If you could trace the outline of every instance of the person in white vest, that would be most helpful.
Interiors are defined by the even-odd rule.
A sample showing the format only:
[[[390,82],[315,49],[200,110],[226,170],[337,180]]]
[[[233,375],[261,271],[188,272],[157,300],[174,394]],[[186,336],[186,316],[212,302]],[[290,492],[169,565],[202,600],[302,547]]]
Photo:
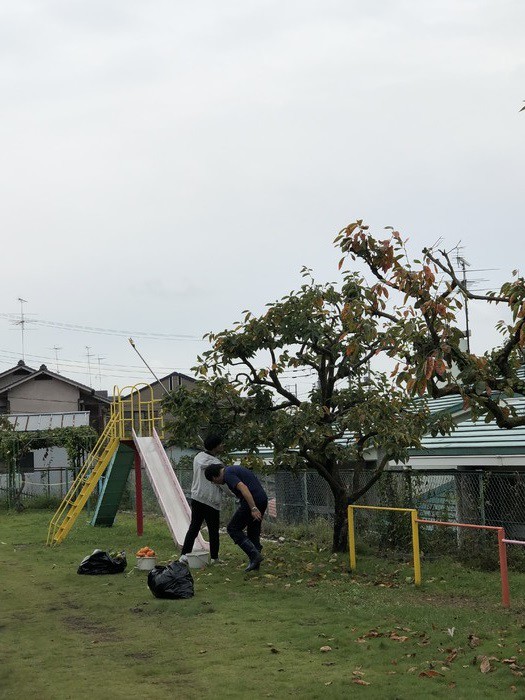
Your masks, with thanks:
[[[187,554],[191,552],[203,522],[207,524],[209,539],[211,564],[217,563],[219,556],[219,536],[220,514],[222,495],[222,489],[205,478],[204,471],[207,466],[219,462],[218,457],[224,450],[223,438],[217,434],[209,434],[204,441],[204,449],[195,456],[193,464],[193,478],[191,490],[191,521],[182,548],[180,562],[188,563]]]

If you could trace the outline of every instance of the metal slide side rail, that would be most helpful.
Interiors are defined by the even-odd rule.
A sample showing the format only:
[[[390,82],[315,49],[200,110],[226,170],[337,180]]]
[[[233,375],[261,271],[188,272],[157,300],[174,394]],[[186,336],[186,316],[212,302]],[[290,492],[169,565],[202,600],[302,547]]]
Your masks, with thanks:
[[[162,403],[160,399],[155,399],[152,387],[144,382],[133,386],[127,386],[121,389],[114,387],[114,396],[110,413],[119,415],[120,419],[118,434],[121,439],[133,440],[133,433],[139,436],[150,437],[156,432],[163,438],[164,432],[164,421],[162,413]],[[123,396],[124,392],[129,392],[127,396]]]
[[[48,530],[47,545],[58,544],[63,541],[73,525],[106,468],[119,444],[119,428],[121,424],[119,412],[114,412],[96,444],[52,519]]]

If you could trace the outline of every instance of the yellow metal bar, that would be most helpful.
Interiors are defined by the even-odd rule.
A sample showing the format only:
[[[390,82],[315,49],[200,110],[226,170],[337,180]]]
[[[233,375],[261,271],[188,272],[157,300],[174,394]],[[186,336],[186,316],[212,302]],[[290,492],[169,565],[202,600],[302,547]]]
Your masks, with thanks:
[[[164,421],[161,409],[161,400],[155,399],[152,387],[145,383],[119,389],[115,385],[109,420],[94,447],[50,522],[47,540],[48,544],[58,543],[64,539],[84,506],[100,477],[105,470],[120,440],[132,439],[134,429],[139,436],[152,437],[155,431],[161,439],[164,434]],[[129,389],[129,396],[123,398],[122,393]],[[146,398],[142,398],[141,391]]]
[[[421,568],[420,557],[419,534],[419,524],[417,521],[417,512],[414,508],[411,512],[412,540],[413,548],[414,572],[414,579],[415,585],[421,585]]]
[[[415,585],[421,585],[421,570],[419,544],[418,513],[416,509],[392,507],[348,505],[348,530],[350,567],[351,571],[356,569],[355,531],[354,514],[354,509],[380,510],[410,513],[411,519],[414,572],[414,579]]]
[[[102,464],[104,465],[98,476],[102,473],[107,465],[103,458],[105,457],[108,450],[114,449],[118,442],[113,436],[117,416],[112,415],[109,421],[83,466],[80,470],[59,507],[49,523],[47,545],[52,544],[58,531],[66,519],[72,519],[68,516],[73,512],[77,513],[77,509],[72,505],[81,503],[80,497],[84,489],[86,484],[91,478],[92,473]]]
[[[350,568],[353,571],[356,567],[355,535],[354,516],[353,507],[349,505],[347,510],[348,514],[348,532],[349,546]]]
[[[348,507],[363,509],[382,510],[392,511],[409,512],[413,512],[411,511],[415,509],[406,508],[390,507],[368,506],[353,505]]]

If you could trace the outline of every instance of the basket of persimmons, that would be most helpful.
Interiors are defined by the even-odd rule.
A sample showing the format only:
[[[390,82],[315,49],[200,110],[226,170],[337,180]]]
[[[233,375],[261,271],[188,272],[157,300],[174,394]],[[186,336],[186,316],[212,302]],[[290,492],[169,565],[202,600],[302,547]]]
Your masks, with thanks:
[[[145,570],[149,571],[155,567],[157,563],[157,559],[155,551],[149,547],[143,547],[136,552],[136,566],[138,569]]]

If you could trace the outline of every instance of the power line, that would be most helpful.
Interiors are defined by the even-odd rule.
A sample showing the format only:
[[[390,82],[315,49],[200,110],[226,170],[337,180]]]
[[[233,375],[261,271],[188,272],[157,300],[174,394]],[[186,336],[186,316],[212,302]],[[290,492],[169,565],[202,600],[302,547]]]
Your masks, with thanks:
[[[85,332],[105,335],[124,336],[129,337],[130,335],[145,338],[183,341],[187,340],[192,341],[198,341],[202,342],[203,338],[198,336],[182,334],[171,334],[152,332],[134,331],[113,329],[109,329],[84,325],[73,324],[37,319],[32,319],[31,323],[43,326],[55,328],[61,330],[66,330],[78,332]],[[11,313],[0,312],[0,317],[11,320],[19,316]]]
[[[85,373],[87,365],[85,361],[71,360],[61,358],[60,363],[61,367],[76,367]],[[108,370],[120,369],[128,371],[141,370],[143,369],[141,365],[124,364],[114,363],[103,367]],[[161,372],[184,371],[190,371],[189,367],[157,366],[156,370]],[[29,362],[33,361],[37,362],[42,360],[55,361],[55,358],[48,356],[26,354]],[[0,349],[0,355],[4,355],[8,359],[12,357],[14,361],[19,359],[19,354],[8,350]]]

